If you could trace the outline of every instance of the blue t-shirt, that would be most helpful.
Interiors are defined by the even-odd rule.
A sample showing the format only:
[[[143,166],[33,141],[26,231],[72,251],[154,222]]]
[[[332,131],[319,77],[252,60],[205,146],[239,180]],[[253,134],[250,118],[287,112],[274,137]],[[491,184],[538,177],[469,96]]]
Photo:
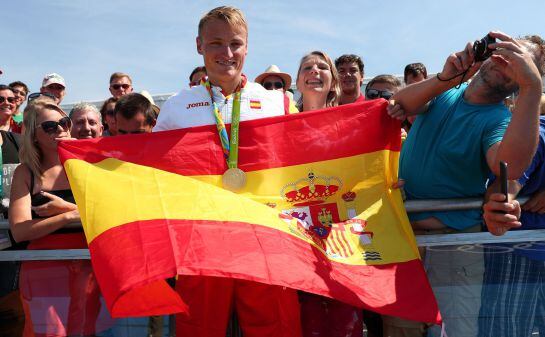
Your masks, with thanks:
[[[402,148],[400,160],[400,178],[405,180],[404,188],[408,199],[430,199],[480,197],[484,196],[486,180],[491,172],[485,158],[489,148],[502,139],[511,117],[510,111],[502,103],[481,105],[471,104],[464,99],[463,95],[467,87],[466,83],[459,89],[453,88],[438,96],[431,102],[428,111],[416,119]],[[409,215],[411,220],[419,220],[435,216],[444,224],[454,229],[461,230],[477,225],[481,223],[481,210],[468,210],[466,211],[434,212],[413,213]]]

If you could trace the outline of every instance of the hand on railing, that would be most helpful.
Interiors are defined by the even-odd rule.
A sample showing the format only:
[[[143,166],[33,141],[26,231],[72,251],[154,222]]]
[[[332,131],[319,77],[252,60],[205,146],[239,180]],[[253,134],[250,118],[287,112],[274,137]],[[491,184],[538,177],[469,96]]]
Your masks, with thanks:
[[[484,212],[483,217],[489,231],[492,235],[500,236],[506,233],[510,229],[522,226],[519,220],[521,213],[520,203],[516,200],[505,202],[505,195],[500,193],[493,193],[483,207]]]

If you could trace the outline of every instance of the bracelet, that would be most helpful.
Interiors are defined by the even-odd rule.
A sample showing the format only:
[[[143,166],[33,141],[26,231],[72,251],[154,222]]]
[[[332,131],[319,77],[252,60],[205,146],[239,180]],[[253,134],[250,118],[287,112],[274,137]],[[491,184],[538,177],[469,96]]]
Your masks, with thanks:
[[[450,79],[446,79],[446,80],[441,78],[439,75],[441,73],[437,73],[436,76],[436,77],[439,81],[446,82],[450,81],[452,78]],[[458,74],[456,77],[459,76]]]

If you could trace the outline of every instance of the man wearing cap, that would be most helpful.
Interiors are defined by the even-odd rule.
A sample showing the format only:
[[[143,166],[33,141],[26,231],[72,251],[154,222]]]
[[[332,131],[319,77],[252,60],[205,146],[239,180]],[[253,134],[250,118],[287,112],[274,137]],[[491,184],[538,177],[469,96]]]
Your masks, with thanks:
[[[286,90],[290,88],[292,79],[290,75],[286,73],[281,72],[277,65],[270,65],[265,71],[265,72],[256,77],[255,82],[261,84],[265,89],[270,90],[277,90],[283,92],[289,100],[289,113],[294,113],[299,112],[294,102],[292,93]]]
[[[42,82],[42,86],[40,89],[40,93],[48,93],[52,94],[55,98],[55,102],[58,106],[61,103],[65,95],[65,90],[66,86],[65,81],[63,77],[56,73],[52,73],[45,76]]]
[[[218,129],[222,130],[223,123],[231,125],[231,131],[238,128],[238,120],[242,121],[287,114],[289,109],[282,92],[265,90],[261,85],[247,81],[242,71],[247,51],[247,25],[243,14],[239,9],[223,6],[211,10],[201,18],[196,40],[197,50],[203,57],[208,76],[200,85],[183,90],[166,101],[158,118],[154,131],[160,131],[206,125],[219,125]],[[188,313],[177,315],[176,328],[178,336],[189,336],[224,337],[230,316],[230,312],[234,309],[245,337],[301,337],[299,306],[296,290],[244,280],[217,277],[187,276],[179,277],[176,287],[182,298],[188,306]],[[229,172],[237,172],[237,159],[229,158],[224,178],[229,177]],[[224,187],[234,188],[238,181],[234,180],[224,180]],[[229,137],[230,149],[238,148],[238,143]],[[230,157],[235,151],[229,151]]]
[[[364,101],[365,99],[361,92],[361,87],[363,83],[364,75],[364,64],[359,56],[352,54],[345,54],[335,60],[335,66],[337,69],[340,80],[341,90],[341,94],[339,104],[340,105]]]

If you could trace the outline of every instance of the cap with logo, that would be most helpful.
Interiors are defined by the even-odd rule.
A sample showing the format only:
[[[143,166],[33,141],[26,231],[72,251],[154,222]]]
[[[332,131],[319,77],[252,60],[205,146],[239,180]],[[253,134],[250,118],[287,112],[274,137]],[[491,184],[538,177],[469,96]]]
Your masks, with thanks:
[[[66,86],[65,81],[63,77],[56,73],[50,73],[52,74],[47,74],[44,78],[42,82],[42,87],[46,87],[52,84],[57,84],[61,85],[66,88]]]

